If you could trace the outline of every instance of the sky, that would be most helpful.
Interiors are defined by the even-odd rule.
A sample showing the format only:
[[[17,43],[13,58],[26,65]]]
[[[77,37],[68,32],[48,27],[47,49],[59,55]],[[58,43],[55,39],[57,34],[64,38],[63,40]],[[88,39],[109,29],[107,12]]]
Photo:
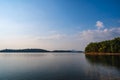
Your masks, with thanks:
[[[50,50],[61,49],[66,50],[70,49],[71,50],[84,50],[85,47],[91,42],[98,42],[100,41],[112,39],[116,37],[120,37],[120,0],[0,0],[0,49],[4,49],[9,48],[13,49],[34,48],[38,48]]]

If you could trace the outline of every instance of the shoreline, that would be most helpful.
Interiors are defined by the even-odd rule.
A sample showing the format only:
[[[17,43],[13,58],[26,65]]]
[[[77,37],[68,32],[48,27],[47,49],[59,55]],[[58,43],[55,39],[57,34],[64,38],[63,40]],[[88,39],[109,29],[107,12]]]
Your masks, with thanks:
[[[102,56],[103,55],[114,55],[112,56],[116,55],[120,56],[120,53],[98,53],[92,52],[90,53],[85,53],[85,55],[94,55],[92,56],[97,55],[95,56],[100,55]]]

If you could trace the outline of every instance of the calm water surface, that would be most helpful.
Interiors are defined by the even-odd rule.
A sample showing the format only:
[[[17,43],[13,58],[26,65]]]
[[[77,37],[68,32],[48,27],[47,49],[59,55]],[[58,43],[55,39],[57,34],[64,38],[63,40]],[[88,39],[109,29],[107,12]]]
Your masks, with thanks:
[[[40,54],[36,53],[10,53],[12,54],[6,53],[1,53],[0,56],[0,80],[120,80],[120,56],[86,56],[82,53],[38,53]]]

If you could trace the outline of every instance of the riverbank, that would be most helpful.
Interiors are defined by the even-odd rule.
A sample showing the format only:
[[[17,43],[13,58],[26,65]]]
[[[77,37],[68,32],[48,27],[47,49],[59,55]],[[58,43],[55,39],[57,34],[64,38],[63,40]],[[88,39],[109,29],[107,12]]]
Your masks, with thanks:
[[[85,53],[85,55],[119,55],[120,57],[120,53],[98,53],[92,52],[90,53]]]

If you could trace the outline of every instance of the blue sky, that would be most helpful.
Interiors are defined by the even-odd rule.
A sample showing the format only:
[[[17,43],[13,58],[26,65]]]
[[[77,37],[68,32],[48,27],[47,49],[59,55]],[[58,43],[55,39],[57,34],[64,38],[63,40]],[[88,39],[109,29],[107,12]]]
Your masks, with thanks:
[[[0,45],[1,43],[0,49],[9,48],[42,48],[51,50],[56,49],[71,49],[84,50],[84,48],[89,42],[100,41],[114,38],[115,37],[119,37],[120,35],[120,1],[118,0],[0,0],[0,37],[1,35],[0,41]]]

